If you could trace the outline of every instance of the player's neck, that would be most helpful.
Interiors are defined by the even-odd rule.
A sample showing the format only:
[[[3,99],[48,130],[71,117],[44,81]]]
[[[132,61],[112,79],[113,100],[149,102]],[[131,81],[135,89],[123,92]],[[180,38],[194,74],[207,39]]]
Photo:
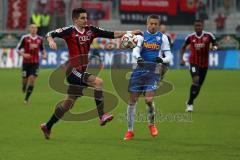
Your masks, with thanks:
[[[81,32],[81,33],[85,31],[85,27],[80,27],[75,25],[75,27],[77,30],[77,31]]]
[[[32,38],[35,38],[37,35],[38,34],[30,34]]]
[[[196,32],[197,37],[198,36],[201,36],[202,35],[202,31],[200,32]]]

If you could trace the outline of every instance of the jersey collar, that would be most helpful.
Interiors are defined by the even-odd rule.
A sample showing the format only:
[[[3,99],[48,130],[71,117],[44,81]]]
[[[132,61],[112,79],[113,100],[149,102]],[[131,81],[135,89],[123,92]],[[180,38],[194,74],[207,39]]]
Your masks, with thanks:
[[[77,31],[78,32],[82,34],[85,32],[85,28],[82,32],[74,25],[74,27]]]
[[[151,33],[147,30],[146,32],[149,34],[154,35],[155,35],[159,32],[157,30],[157,32],[153,34]]]
[[[33,37],[30,33],[29,36],[29,37],[34,40],[37,39],[38,36],[37,35]]]
[[[195,31],[195,36],[198,38],[200,38],[204,35],[205,31],[203,30],[201,35],[199,37]]]

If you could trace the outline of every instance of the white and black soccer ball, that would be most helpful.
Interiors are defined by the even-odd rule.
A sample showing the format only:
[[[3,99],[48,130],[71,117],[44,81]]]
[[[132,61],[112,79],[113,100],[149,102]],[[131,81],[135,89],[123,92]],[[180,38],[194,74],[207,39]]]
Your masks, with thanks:
[[[124,48],[130,48],[131,49],[136,47],[138,42],[137,36],[133,34],[128,33],[124,35],[123,36],[121,39],[121,46]]]

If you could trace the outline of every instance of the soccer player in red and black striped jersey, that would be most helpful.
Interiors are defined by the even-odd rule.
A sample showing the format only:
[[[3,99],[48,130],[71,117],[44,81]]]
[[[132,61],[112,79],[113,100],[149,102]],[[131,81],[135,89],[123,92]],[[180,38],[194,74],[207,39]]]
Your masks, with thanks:
[[[192,112],[193,110],[193,104],[195,99],[198,95],[207,73],[208,67],[209,51],[211,43],[212,45],[212,49],[215,50],[217,49],[216,41],[214,36],[212,33],[204,31],[203,28],[203,22],[200,20],[196,20],[194,24],[195,32],[191,34],[190,34],[185,38],[185,42],[181,49],[181,60],[180,64],[183,65],[185,64],[183,57],[184,54],[187,46],[191,47],[190,48],[190,54],[189,58],[190,66],[190,71],[192,79],[192,84],[190,88],[190,95],[188,101],[186,105],[186,111],[188,112]]]
[[[44,48],[43,42],[43,38],[36,34],[38,29],[36,24],[30,24],[29,27],[29,34],[25,35],[22,36],[20,41],[16,49],[19,54],[23,57],[22,68],[22,90],[24,94],[26,91],[26,95],[23,103],[27,104],[30,96],[33,90],[35,81],[38,75],[39,65],[39,52],[41,51],[43,58],[45,59],[47,58],[47,54]]]
[[[69,60],[67,68],[67,74],[66,79],[70,85],[68,89],[68,95],[66,99],[62,102],[57,105],[54,113],[48,122],[40,125],[46,139],[49,139],[52,126],[60,119],[62,118],[64,114],[71,109],[75,102],[77,98],[81,96],[83,87],[90,86],[94,88],[94,95],[98,113],[100,121],[100,125],[105,125],[109,121],[113,120],[113,116],[108,114],[104,112],[104,106],[103,93],[102,89],[103,83],[102,79],[93,75],[90,73],[86,72],[88,64],[88,61],[90,45],[94,38],[98,37],[111,38],[120,38],[127,32],[123,31],[117,31],[113,32],[104,30],[97,27],[87,25],[87,14],[85,9],[81,8],[77,8],[72,11],[72,15],[73,25],[52,31],[47,34],[47,38],[50,48],[57,49],[57,46],[53,38],[57,37],[65,40],[67,44],[69,51]],[[141,30],[136,30],[131,32],[134,34],[141,34]],[[84,86],[79,90],[77,91],[78,95],[74,95],[78,87],[76,86]]]

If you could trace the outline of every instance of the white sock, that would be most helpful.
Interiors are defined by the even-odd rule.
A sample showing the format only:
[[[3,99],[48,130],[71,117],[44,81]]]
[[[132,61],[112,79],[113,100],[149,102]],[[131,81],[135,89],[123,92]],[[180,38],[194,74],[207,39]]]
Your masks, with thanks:
[[[133,131],[134,119],[136,109],[136,105],[128,105],[127,112],[127,119],[128,131]]]

